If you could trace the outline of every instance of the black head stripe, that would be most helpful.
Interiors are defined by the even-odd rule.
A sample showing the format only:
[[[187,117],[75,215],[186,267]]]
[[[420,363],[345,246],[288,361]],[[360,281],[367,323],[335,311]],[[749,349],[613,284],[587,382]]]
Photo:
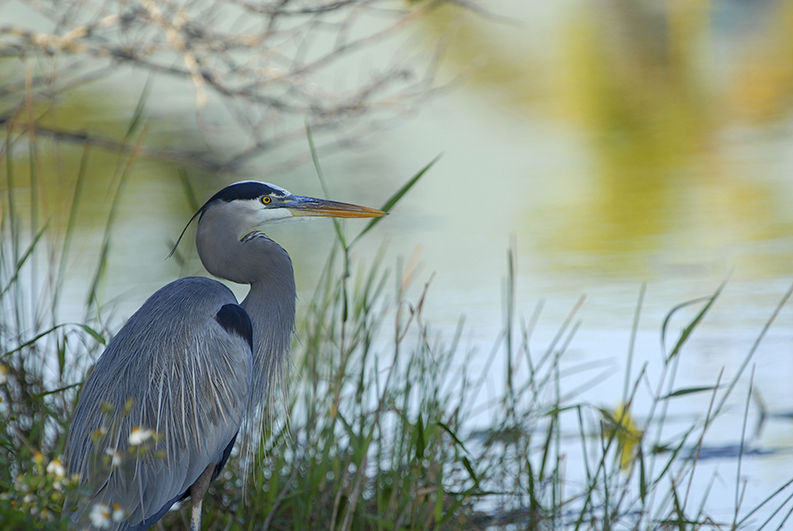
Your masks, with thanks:
[[[250,181],[245,181],[230,185],[221,190],[208,200],[205,206],[217,201],[221,201],[230,202],[235,200],[254,199],[268,195],[282,196],[286,195],[282,189],[273,187],[265,183]]]

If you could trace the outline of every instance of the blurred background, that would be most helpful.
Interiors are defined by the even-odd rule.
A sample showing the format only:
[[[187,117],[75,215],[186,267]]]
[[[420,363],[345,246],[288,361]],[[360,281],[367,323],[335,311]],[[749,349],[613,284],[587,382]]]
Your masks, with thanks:
[[[319,22],[308,1],[275,22],[265,3],[182,2],[185,10],[143,2],[113,21],[111,4],[0,1],[0,96],[7,164],[0,169],[0,190],[30,214],[18,222],[33,229],[43,222],[71,235],[57,314],[62,321],[78,321],[92,285],[97,287],[95,302],[114,330],[157,288],[180,275],[205,273],[196,258],[190,230],[176,259],[164,259],[195,208],[223,185],[246,178],[272,182],[302,195],[324,195],[306,141],[305,123],[311,126],[331,198],[377,207],[438,154],[441,158],[354,253],[366,265],[383,248],[387,265],[411,281],[414,294],[430,283],[424,314],[441,337],[449,338],[464,315],[463,351],[480,353],[482,366],[503,328],[508,252],[513,251],[517,317],[521,323],[535,322],[531,343],[541,352],[583,295],[579,331],[565,355],[572,370],[563,383],[604,408],[620,400],[633,319],[643,284],[645,288],[632,371],[647,363],[650,375],[662,359],[659,337],[664,316],[678,304],[714,293],[726,279],[726,286],[681,359],[679,387],[714,385],[722,368],[725,380],[735,376],[793,279],[793,2],[782,0],[591,1],[463,0],[452,2],[374,2]],[[722,458],[704,461],[726,493],[747,481],[747,504],[761,500],[793,475],[789,462],[792,441],[793,309],[784,307],[740,378],[734,405],[712,430],[711,447],[726,449]],[[276,226],[269,233],[292,254],[301,298],[308,299],[335,237],[330,222]],[[756,451],[736,477],[734,457],[751,384],[750,445]],[[681,419],[705,414],[710,396],[682,397],[672,408]],[[729,513],[733,498],[713,496],[713,510]],[[676,336],[693,313],[673,318],[668,333]],[[68,32],[81,24],[95,25],[81,35]],[[38,135],[35,151],[21,137]],[[488,366],[502,382],[503,366]],[[72,206],[79,181],[79,210]],[[40,34],[62,36],[48,42]]]

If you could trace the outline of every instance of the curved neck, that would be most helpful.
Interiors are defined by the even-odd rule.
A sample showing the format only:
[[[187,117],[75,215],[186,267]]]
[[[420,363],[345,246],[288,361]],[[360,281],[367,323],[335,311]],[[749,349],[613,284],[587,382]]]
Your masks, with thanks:
[[[199,219],[196,236],[196,245],[199,256],[204,266],[212,275],[242,284],[270,284],[275,288],[294,289],[294,278],[290,258],[284,249],[262,233],[254,231],[246,235],[250,228],[245,224],[246,218],[239,213],[239,207],[230,203],[220,203],[207,210]]]
[[[237,283],[250,284],[250,292],[241,305],[246,311],[253,325],[254,339],[254,368],[251,407],[265,403],[276,382],[281,377],[282,363],[288,357],[295,323],[296,290],[291,260],[285,250],[274,241],[262,233],[254,232],[244,236],[245,227],[236,222],[241,217],[234,214],[234,207],[231,203],[215,205],[205,212],[199,220],[196,238],[198,254],[207,271],[214,275]]]

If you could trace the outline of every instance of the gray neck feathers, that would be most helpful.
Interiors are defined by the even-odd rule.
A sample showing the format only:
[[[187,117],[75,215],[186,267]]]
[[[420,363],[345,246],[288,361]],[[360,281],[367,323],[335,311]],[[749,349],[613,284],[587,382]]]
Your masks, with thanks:
[[[296,291],[291,260],[286,251],[274,241],[262,233],[254,232],[244,235],[245,227],[235,225],[230,221],[241,217],[233,215],[234,207],[229,202],[211,206],[199,220],[196,241],[198,253],[204,266],[211,274],[238,283],[251,284],[250,292],[241,305],[247,312],[252,322],[254,335],[254,370],[246,430],[252,429],[251,435],[259,431],[259,426],[252,426],[260,408],[269,406],[282,377],[284,367],[288,362],[295,321]]]

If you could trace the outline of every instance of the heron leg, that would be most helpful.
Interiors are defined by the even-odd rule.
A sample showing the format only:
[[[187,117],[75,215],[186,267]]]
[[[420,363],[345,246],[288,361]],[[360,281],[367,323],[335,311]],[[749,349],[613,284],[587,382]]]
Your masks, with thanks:
[[[191,517],[191,522],[190,531],[200,531],[201,527],[201,516],[202,502],[211,480],[216,465],[213,463],[207,467],[197,479],[195,483],[190,488],[190,495],[192,504]]]

